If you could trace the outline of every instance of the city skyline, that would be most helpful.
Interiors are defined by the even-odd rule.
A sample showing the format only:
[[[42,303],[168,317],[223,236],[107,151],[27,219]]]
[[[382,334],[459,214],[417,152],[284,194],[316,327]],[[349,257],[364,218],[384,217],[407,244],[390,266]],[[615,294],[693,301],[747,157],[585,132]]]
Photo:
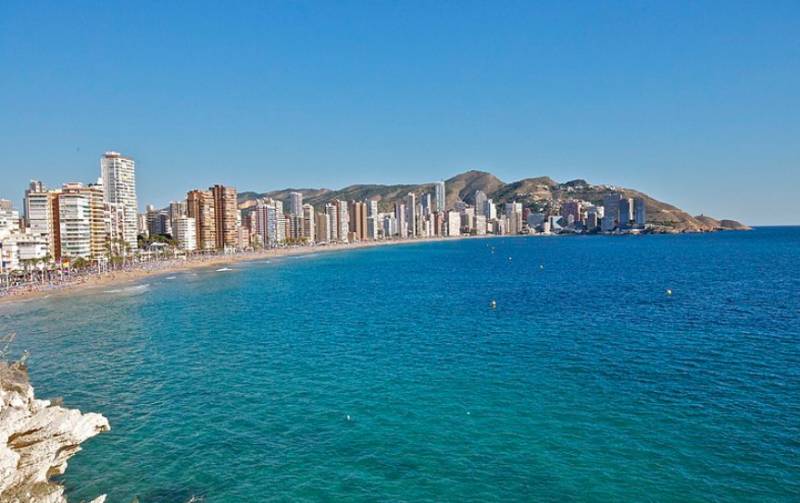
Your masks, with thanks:
[[[350,4],[195,4],[191,10],[170,4],[139,10],[132,3],[112,2],[85,8],[52,3],[4,2],[0,9],[0,64],[6,71],[0,83],[0,196],[21,204],[21,188],[33,177],[53,186],[64,181],[61,173],[70,173],[70,181],[93,182],[97,156],[108,149],[127,153],[139,162],[139,200],[161,206],[182,195],[172,189],[190,181],[201,188],[220,183],[258,192],[295,187],[337,188],[356,183],[416,183],[439,180],[470,169],[490,171],[505,181],[541,176],[633,187],[694,213],[720,215],[753,225],[797,224],[792,188],[800,185],[800,149],[797,145],[800,72],[795,24],[800,8],[796,2],[772,2],[769,6],[736,2],[723,9],[704,3],[581,5],[456,3]],[[115,38],[84,27],[115,25]],[[768,190],[753,181],[756,176],[772,181]]]

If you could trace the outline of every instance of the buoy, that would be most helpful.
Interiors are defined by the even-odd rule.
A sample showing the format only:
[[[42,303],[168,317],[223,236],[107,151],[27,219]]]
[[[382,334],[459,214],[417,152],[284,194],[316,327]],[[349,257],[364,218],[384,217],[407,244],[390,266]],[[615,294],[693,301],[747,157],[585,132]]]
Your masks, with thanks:
[[[467,415],[471,415],[471,412],[469,411],[467,411]]]
[[[513,259],[511,258],[513,257],[509,256],[508,259],[510,261]]]
[[[351,416],[349,415],[346,416],[347,421],[351,421]]]
[[[543,270],[544,268],[544,266],[542,265],[539,266],[540,270]]]
[[[496,301],[494,300],[493,299],[490,303],[490,307],[493,309],[497,308],[496,307]]]
[[[671,289],[667,289],[666,291],[666,295],[669,296],[673,295],[672,294],[672,290]]]

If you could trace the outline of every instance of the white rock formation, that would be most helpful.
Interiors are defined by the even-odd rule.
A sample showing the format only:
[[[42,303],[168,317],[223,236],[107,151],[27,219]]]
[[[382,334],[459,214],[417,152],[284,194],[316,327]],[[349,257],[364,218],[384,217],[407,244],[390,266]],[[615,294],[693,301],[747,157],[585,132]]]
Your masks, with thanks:
[[[27,371],[23,364],[0,362],[0,503],[60,503],[68,501],[64,495],[64,487],[49,480],[53,476],[63,474],[67,467],[67,460],[81,449],[79,445],[87,439],[110,429],[107,419],[100,414],[92,413],[83,414],[79,411],[64,408],[48,401],[35,399],[33,389],[29,382]],[[91,503],[105,502],[105,496],[100,496]]]

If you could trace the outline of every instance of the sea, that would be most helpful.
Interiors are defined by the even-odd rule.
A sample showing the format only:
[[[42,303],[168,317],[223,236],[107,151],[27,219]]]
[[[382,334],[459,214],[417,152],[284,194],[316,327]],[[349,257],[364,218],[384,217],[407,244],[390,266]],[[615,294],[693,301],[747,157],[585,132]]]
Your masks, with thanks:
[[[17,333],[12,352],[30,351],[30,375],[38,397],[62,397],[66,406],[105,414],[113,429],[86,442],[61,478],[71,501],[87,500],[106,492],[109,502],[185,502],[193,497],[206,502],[314,501],[799,501],[800,497],[800,227],[762,227],[749,232],[631,236],[514,237],[427,242],[272,259],[150,277],[138,283],[0,305],[0,331]]]

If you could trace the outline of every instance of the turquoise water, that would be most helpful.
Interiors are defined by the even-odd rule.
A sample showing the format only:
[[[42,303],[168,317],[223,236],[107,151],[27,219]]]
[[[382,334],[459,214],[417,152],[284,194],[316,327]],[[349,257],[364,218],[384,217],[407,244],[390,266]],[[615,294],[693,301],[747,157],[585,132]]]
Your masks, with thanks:
[[[39,396],[63,396],[67,405],[105,414],[113,430],[88,442],[71,463],[64,480],[74,501],[108,492],[110,502],[179,502],[199,494],[210,502],[314,500],[393,501],[734,501],[796,501],[800,490],[800,228],[763,228],[752,232],[673,236],[480,239],[388,247],[233,265],[230,273],[208,270],[151,278],[137,288],[0,306],[0,324],[18,333],[16,349],[31,349],[31,375]]]

